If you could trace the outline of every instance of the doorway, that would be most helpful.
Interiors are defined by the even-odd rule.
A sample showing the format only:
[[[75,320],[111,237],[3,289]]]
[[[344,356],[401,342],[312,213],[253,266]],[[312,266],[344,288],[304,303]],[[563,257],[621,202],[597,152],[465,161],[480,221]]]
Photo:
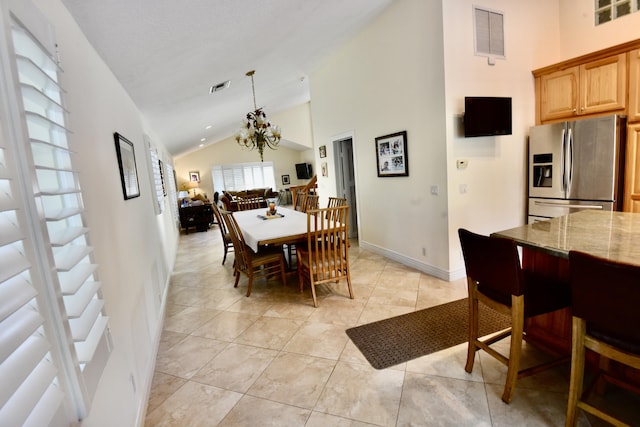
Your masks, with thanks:
[[[353,150],[353,137],[347,137],[333,141],[333,150],[335,155],[336,185],[336,193],[338,197],[346,198],[349,206],[349,239],[358,239],[357,205],[356,202],[356,187],[355,172]]]

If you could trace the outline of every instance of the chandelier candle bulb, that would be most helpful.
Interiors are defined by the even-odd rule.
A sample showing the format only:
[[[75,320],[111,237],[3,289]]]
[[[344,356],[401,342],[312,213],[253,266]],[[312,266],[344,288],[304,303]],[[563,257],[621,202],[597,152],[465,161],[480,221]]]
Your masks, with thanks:
[[[241,128],[236,132],[235,139],[239,145],[252,150],[257,149],[260,155],[261,161],[263,161],[263,155],[265,147],[276,149],[281,139],[281,130],[279,126],[271,124],[268,120],[266,114],[261,108],[257,108],[255,97],[255,88],[253,76],[255,69],[246,73],[247,76],[251,77],[254,106],[254,111],[249,112],[244,120]]]

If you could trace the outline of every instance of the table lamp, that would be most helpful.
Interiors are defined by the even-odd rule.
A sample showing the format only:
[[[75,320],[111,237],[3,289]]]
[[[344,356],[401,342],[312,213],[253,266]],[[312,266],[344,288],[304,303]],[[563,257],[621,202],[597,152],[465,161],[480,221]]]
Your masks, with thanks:
[[[188,198],[188,192],[186,191],[180,191],[178,194],[178,198],[180,199],[181,203],[181,207],[184,207],[186,203],[185,204],[185,199]]]

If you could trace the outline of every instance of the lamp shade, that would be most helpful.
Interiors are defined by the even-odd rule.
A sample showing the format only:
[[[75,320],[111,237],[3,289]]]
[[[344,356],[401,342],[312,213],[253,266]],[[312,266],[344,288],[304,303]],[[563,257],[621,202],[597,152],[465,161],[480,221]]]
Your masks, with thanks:
[[[178,197],[181,199],[187,198],[188,196],[188,192],[186,191],[181,191],[178,193]]]

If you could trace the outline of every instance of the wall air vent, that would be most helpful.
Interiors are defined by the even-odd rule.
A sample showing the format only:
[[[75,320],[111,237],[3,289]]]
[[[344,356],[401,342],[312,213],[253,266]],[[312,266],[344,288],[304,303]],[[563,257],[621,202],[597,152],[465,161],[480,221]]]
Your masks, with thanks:
[[[487,56],[490,65],[495,65],[495,58],[505,59],[504,36],[504,17],[503,13],[480,8],[473,6],[474,19],[475,51],[476,56]]]
[[[209,92],[212,94],[216,92],[218,92],[224,89],[229,87],[231,82],[232,81],[228,80],[221,83],[214,85],[210,87]]]

